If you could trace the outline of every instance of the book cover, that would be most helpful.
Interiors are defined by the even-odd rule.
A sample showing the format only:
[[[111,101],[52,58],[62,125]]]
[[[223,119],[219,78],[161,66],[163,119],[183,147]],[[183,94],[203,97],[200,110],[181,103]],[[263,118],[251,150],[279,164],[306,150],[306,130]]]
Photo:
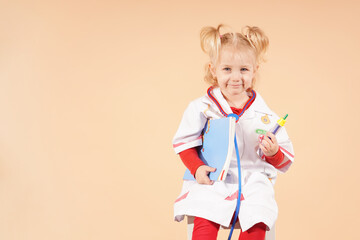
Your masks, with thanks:
[[[226,177],[229,166],[234,149],[235,127],[236,119],[232,117],[227,117],[229,118],[225,118],[208,120],[203,132],[203,144],[201,148],[199,146],[198,151],[200,159],[208,166],[216,168],[217,171],[209,173],[209,179],[216,181],[223,181]],[[187,168],[184,175],[184,180],[195,180],[194,176],[190,172]]]

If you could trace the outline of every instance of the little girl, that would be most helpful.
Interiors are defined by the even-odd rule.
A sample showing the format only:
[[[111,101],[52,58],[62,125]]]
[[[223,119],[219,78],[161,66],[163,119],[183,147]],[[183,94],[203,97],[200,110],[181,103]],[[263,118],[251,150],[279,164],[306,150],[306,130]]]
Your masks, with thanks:
[[[253,90],[254,85],[259,67],[268,46],[268,38],[258,27],[245,27],[241,33],[230,32],[221,35],[220,31],[225,27],[220,24],[217,28],[206,27],[201,30],[200,36],[202,50],[210,56],[210,61],[206,66],[205,80],[211,84],[206,95],[191,102],[185,111],[179,127],[173,140],[173,146],[185,165],[195,177],[196,181],[184,181],[182,190],[178,198],[175,202],[174,213],[176,221],[182,221],[185,215],[194,217],[194,227],[192,240],[207,239],[216,239],[220,225],[228,227],[232,221],[233,217],[237,217],[242,230],[239,239],[249,239],[264,240],[266,231],[273,227],[278,214],[278,209],[274,197],[274,185],[278,171],[286,172],[294,160],[293,148],[285,128],[281,128],[276,136],[269,131],[279,118],[267,105],[259,93]],[[236,136],[238,148],[240,153],[241,179],[241,202],[238,216],[234,216],[238,195],[238,167],[235,150],[225,181],[210,181],[208,174],[217,170],[209,166],[205,165],[199,157],[196,149],[202,145],[202,132],[208,119],[217,119],[225,117],[232,113],[239,114],[244,110],[236,125]],[[260,148],[265,157],[259,157]]]

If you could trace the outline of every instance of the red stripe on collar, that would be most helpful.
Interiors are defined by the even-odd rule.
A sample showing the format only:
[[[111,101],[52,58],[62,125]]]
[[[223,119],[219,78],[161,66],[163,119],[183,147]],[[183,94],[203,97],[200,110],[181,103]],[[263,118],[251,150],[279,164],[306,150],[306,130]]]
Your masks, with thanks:
[[[208,88],[207,93],[209,97],[217,106],[220,112],[226,117],[229,115],[224,111],[222,107],[215,97],[212,95],[211,91],[213,90],[213,86],[212,86]],[[248,100],[244,106],[247,108],[244,110],[247,110],[251,105],[254,101],[256,97],[256,93],[253,89],[252,92],[252,97]],[[241,117],[240,115],[239,117]]]

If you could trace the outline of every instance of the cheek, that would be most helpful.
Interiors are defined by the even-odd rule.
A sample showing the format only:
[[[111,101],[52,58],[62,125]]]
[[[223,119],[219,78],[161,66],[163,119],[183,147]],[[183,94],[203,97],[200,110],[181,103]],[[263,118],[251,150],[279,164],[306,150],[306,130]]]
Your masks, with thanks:
[[[251,77],[247,77],[249,78],[244,79],[244,87],[246,88],[250,88],[252,86],[252,82],[253,82]]]
[[[250,75],[248,76],[243,80],[245,80],[245,84],[249,85],[250,84],[252,83],[253,76]]]
[[[217,78],[218,82],[219,85],[224,84],[226,84],[227,81],[226,78],[222,77],[224,76],[220,76]]]

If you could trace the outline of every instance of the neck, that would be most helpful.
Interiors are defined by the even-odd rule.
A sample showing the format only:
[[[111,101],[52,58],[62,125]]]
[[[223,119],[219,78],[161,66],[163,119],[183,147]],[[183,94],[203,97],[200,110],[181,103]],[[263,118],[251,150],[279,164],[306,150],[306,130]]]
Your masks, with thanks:
[[[239,95],[227,96],[223,94],[228,103],[230,107],[241,108],[243,108],[246,103],[249,99],[250,97],[246,94],[248,93],[244,92],[240,94]]]

